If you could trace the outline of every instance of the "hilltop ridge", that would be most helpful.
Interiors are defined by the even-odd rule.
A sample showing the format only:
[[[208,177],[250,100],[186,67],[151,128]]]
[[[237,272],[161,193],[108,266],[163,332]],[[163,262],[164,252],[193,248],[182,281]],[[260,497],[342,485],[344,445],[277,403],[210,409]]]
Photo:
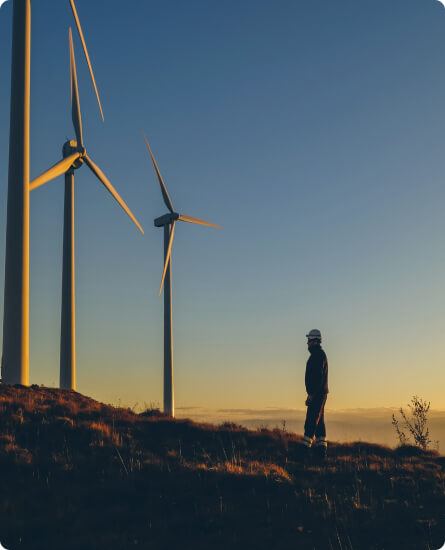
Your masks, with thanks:
[[[411,447],[395,449],[362,442],[330,445],[328,462],[322,464],[306,461],[301,457],[300,435],[283,430],[247,429],[232,423],[216,426],[171,418],[153,409],[141,413],[100,403],[76,392],[35,386],[29,388],[0,384],[0,542],[9,549],[106,549],[147,548],[160,549],[287,548],[291,547],[325,549],[440,548],[445,540],[445,459],[435,451],[423,452]]]

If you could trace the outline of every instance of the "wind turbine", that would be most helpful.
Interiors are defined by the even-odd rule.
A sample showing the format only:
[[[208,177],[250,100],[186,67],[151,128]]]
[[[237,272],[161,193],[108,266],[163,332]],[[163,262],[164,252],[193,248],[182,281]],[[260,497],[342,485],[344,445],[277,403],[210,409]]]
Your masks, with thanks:
[[[62,295],[60,364],[60,388],[75,389],[75,260],[74,237],[74,171],[79,168],[85,163],[102,183],[128,215],[142,233],[144,233],[142,228],[126,204],[101,170],[88,156],[84,147],[76,68],[71,28],[69,32],[71,83],[72,120],[77,141],[70,140],[63,145],[63,159],[30,183],[30,191],[65,173],[64,219],[63,246]]]
[[[29,381],[29,137],[30,115],[30,76],[31,54],[31,0],[13,0],[13,22],[12,45],[10,128],[7,213],[6,230],[3,341],[2,370],[2,381],[6,383],[28,385]],[[69,0],[80,36],[102,115],[102,110],[89,56],[74,1]]]
[[[164,202],[170,212],[154,220],[155,227],[164,227],[164,266],[159,293],[160,295],[164,286],[164,412],[174,417],[174,393],[173,370],[173,349],[172,326],[171,271],[171,254],[176,220],[218,228],[222,227],[206,221],[181,214],[175,212],[170,198],[158,167],[148,142],[144,134],[144,139],[156,172]]]

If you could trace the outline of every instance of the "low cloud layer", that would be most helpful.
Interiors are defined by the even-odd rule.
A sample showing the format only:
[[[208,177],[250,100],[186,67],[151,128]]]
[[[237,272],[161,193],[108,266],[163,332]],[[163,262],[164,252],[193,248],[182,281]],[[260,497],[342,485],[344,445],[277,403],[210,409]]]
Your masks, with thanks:
[[[326,410],[326,423],[329,440],[342,442],[361,441],[384,444],[393,447],[398,444],[398,439],[391,423],[393,413],[397,414],[397,409],[387,408],[377,408],[373,409]],[[267,428],[284,428],[302,435],[305,415],[305,410],[287,409],[226,409],[210,410],[212,409],[190,408],[176,408],[176,417],[186,417],[199,422],[208,422],[217,424],[227,421],[234,422],[249,428],[269,427]],[[433,442],[433,449],[437,440],[441,450],[445,449],[445,411],[430,411],[429,420],[430,436]]]

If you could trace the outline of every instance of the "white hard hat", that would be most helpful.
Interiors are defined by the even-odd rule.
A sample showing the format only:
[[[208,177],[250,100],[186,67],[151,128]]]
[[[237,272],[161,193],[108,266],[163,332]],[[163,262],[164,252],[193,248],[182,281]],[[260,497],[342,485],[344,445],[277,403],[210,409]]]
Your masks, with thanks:
[[[317,329],[313,329],[305,336],[310,340],[317,339],[321,341],[322,340],[322,336],[320,331]]]

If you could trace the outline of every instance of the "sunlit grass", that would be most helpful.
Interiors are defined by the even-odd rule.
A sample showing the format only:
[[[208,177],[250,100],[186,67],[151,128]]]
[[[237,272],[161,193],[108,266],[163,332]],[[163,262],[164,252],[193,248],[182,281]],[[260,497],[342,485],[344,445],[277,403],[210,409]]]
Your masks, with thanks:
[[[231,422],[217,426],[173,419],[152,408],[139,414],[130,409],[104,405],[74,392],[36,387],[30,388],[0,386],[0,540],[11,548],[67,548],[66,539],[73,540],[73,548],[82,547],[82,533],[99,548],[125,547],[132,536],[142,548],[176,548],[181,541],[192,548],[262,548],[426,548],[433,548],[445,538],[445,497],[444,458],[434,451],[425,452],[411,447],[396,449],[362,442],[330,444],[328,460],[324,463],[303,459],[300,435],[278,429],[248,430]],[[54,517],[58,518],[58,530],[52,529]],[[32,513],[32,529],[26,519]]]

